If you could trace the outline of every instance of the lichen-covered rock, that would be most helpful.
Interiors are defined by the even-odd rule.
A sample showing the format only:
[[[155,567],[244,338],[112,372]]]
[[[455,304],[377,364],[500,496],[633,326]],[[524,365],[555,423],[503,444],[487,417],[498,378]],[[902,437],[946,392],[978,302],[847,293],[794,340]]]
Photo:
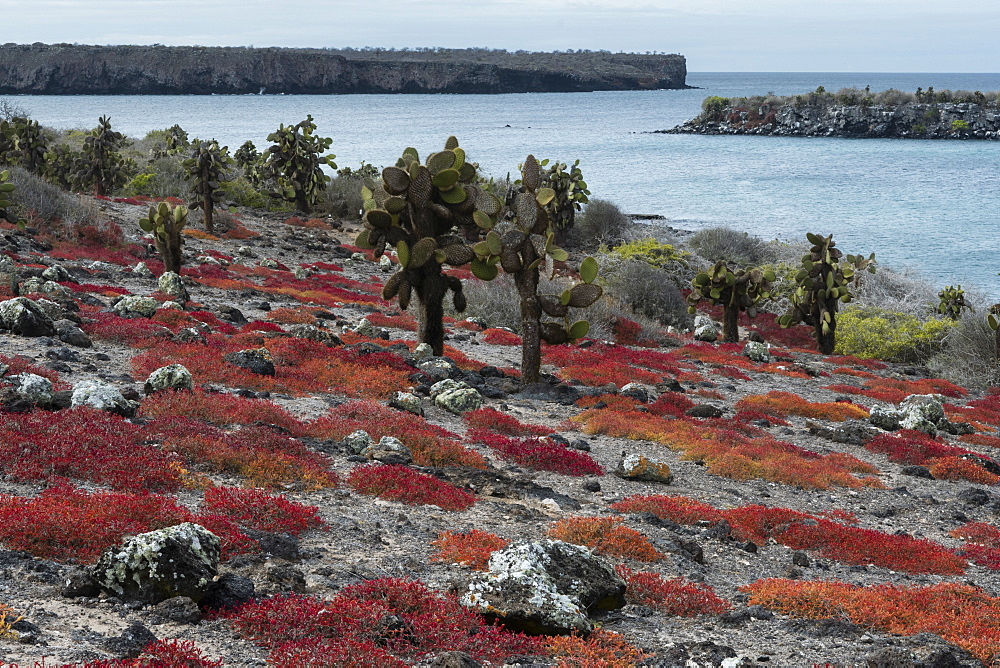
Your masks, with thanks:
[[[69,320],[59,320],[54,323],[56,330],[56,334],[59,340],[73,346],[83,348],[90,348],[93,344],[91,338],[73,322]]]
[[[365,430],[356,430],[343,439],[341,443],[355,454],[359,454],[372,445],[374,442],[370,435]]]
[[[742,350],[742,354],[752,361],[760,364],[770,363],[771,359],[769,348],[766,343],[748,341]]]
[[[343,341],[335,332],[308,324],[295,324],[290,327],[288,331],[293,336],[300,338],[316,341],[332,347],[342,345]]]
[[[360,336],[368,338],[375,338],[376,334],[375,328],[366,318],[362,318],[353,329],[353,331]]]
[[[53,399],[53,386],[51,381],[46,378],[30,373],[21,373],[7,378],[15,397],[24,401],[40,406],[47,406],[51,404]]]
[[[219,266],[223,264],[220,260],[216,258],[209,255],[199,255],[195,257],[195,261],[201,264],[206,264]]]
[[[279,263],[275,260],[271,258],[265,258],[259,261],[259,266],[263,267],[275,269],[279,268]]]
[[[56,333],[53,321],[35,301],[22,297],[18,297],[0,302],[0,327],[18,335],[30,337],[52,336]]]
[[[179,303],[175,301],[169,300],[161,303],[158,308],[157,311],[179,310],[183,310],[183,306]]]
[[[96,380],[84,380],[74,386],[71,399],[71,408],[85,406],[114,413],[125,416],[134,415],[137,405],[133,402],[129,402],[115,386]]]
[[[496,552],[490,558],[488,572],[474,576],[460,599],[463,605],[502,622],[509,629],[534,634],[554,634],[589,633],[595,626],[588,615],[588,611],[618,609],[624,606],[625,583],[610,564],[592,554],[587,548],[558,541],[543,540],[536,542],[517,544]]]
[[[293,274],[296,279],[302,280],[308,278],[311,274],[311,272],[305,268],[300,266],[298,266],[293,269]]]
[[[653,399],[656,395],[655,389],[647,385],[633,382],[625,385],[620,389],[620,395],[631,398],[641,402],[646,403]]]
[[[461,371],[453,361],[444,357],[431,357],[418,363],[418,369],[435,381],[439,381],[456,377],[461,375]]]
[[[259,348],[255,349],[246,349],[226,354],[224,360],[233,365],[244,369],[258,375],[269,376],[275,376],[276,370],[270,352],[265,348]]]
[[[383,273],[387,273],[393,270],[394,266],[392,262],[388,256],[384,255],[379,259],[378,265],[380,269]]]
[[[874,405],[870,411],[869,418],[869,422],[874,426],[887,431],[894,431],[899,429],[902,416],[896,409],[887,407],[880,405]]]
[[[145,278],[150,278],[155,277],[153,273],[148,267],[145,262],[139,262],[133,267],[132,272],[133,275],[138,277]]]
[[[425,415],[421,399],[417,396],[408,392],[402,392],[396,391],[387,402],[390,407],[409,412],[421,416]]]
[[[171,339],[172,341],[182,343],[199,343],[204,344],[206,341],[204,334],[194,327],[180,329]]]
[[[35,301],[35,304],[55,323],[61,320],[67,319],[68,315],[67,311],[57,303],[47,299],[42,298]],[[59,327],[57,323],[55,327]]]
[[[361,456],[387,464],[409,465],[413,460],[411,452],[399,439],[391,436],[383,436],[378,443],[373,443],[360,452]]]
[[[355,252],[350,256],[350,260],[356,262],[367,262],[368,260],[367,256],[363,253],[359,252]]]
[[[460,414],[481,408],[485,400],[480,392],[466,383],[449,379],[445,379],[434,384],[429,391],[436,405],[455,414]]]
[[[190,372],[183,365],[177,364],[171,364],[157,369],[152,372],[144,383],[144,392],[148,395],[166,389],[176,389],[193,390],[193,378]]]
[[[902,418],[900,424],[901,428],[922,431],[934,435],[940,422],[946,419],[943,405],[943,398],[939,395],[929,394],[927,395],[911,395],[905,398],[899,407]]]
[[[155,603],[177,596],[186,596],[198,602],[210,588],[218,569],[221,547],[220,539],[202,526],[192,523],[178,525],[126,538],[121,544],[105,551],[93,568],[93,578],[103,590],[124,600]]]
[[[123,317],[140,317],[149,318],[154,315],[159,305],[157,301],[150,297],[135,295],[128,295],[119,300],[114,304],[113,309],[117,314]]]
[[[698,341],[710,342],[714,342],[718,339],[719,332],[718,328],[711,319],[702,315],[695,317],[693,338]]]
[[[42,273],[42,278],[49,281],[58,282],[76,282],[67,270],[62,266],[57,264],[46,268]]]
[[[171,296],[182,305],[191,299],[180,275],[172,271],[166,271],[158,278],[158,290],[163,293]]]
[[[433,349],[428,343],[419,343],[414,349],[412,356],[415,361],[422,361],[433,357]]]
[[[660,483],[670,485],[673,481],[674,477],[667,463],[641,455],[632,453],[628,454],[624,453],[614,473],[618,477],[629,480],[636,480]]]

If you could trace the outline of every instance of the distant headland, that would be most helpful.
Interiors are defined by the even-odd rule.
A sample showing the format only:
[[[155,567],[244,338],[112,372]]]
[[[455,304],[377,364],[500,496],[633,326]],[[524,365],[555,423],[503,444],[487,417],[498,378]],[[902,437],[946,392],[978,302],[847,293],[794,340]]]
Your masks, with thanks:
[[[1000,140],[1000,92],[936,91],[932,88],[909,93],[892,89],[876,93],[866,89],[844,89],[836,93],[828,93],[821,86],[815,92],[791,96],[770,95],[734,98],[710,97],[705,99],[698,117],[672,129],[656,131],[671,134],[740,134],[817,137],[939,139],[969,139]]]
[[[481,49],[319,49],[234,47],[98,46],[35,43],[27,46],[10,43],[0,46],[0,95],[30,95],[259,94],[453,93],[480,94],[535,92],[571,92],[687,88],[685,56],[674,54],[636,54],[601,51],[534,52]]]

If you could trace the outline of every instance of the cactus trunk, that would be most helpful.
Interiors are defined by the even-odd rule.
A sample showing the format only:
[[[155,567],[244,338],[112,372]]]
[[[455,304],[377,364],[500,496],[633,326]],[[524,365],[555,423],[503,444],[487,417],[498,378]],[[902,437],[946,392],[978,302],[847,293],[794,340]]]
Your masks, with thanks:
[[[523,260],[524,268],[514,275],[520,299],[522,350],[522,385],[526,386],[540,381],[541,354],[540,349],[540,323],[542,312],[541,304],[537,292],[539,280],[539,272],[537,268],[531,269],[526,268],[538,258],[531,243],[525,245],[525,250]]]
[[[202,202],[202,207],[206,232],[214,235],[213,206],[213,198],[212,191],[206,188]],[[213,179],[209,171],[207,164],[202,170],[202,179],[205,184]]]
[[[723,322],[722,341],[726,343],[735,343],[739,341],[738,320],[740,311],[739,304],[734,303],[725,305],[723,313]]]
[[[295,204],[298,211],[307,214],[311,212],[311,208],[309,198],[305,192],[297,190],[295,198]]]
[[[443,323],[444,311],[443,304],[448,288],[446,281],[440,270],[434,273],[425,274],[421,286],[416,290],[419,301],[419,341],[430,345],[435,356],[440,356],[444,354],[444,327]]]
[[[994,332],[994,342],[995,356],[999,365],[1000,363],[1000,328],[997,328]]]

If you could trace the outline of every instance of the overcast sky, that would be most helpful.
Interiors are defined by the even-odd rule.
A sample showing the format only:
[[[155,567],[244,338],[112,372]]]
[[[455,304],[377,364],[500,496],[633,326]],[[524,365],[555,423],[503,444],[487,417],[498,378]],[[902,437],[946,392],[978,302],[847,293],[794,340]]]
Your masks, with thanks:
[[[404,0],[392,3],[381,0],[7,0],[0,0],[4,41],[22,43],[136,44],[257,46],[360,47],[482,47],[547,51],[573,49],[682,53],[692,71],[1000,72],[1000,0],[966,0],[959,2],[928,0],[495,0]]]

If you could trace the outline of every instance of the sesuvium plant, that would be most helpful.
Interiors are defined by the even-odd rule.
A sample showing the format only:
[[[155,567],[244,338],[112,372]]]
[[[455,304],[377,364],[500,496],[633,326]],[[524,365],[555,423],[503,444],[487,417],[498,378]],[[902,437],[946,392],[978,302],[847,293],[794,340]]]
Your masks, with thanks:
[[[190,157],[182,162],[185,180],[192,181],[192,199],[189,204],[190,209],[202,209],[205,228],[209,234],[214,234],[213,216],[215,204],[221,201],[223,193],[221,187],[226,178],[228,170],[233,163],[233,159],[229,157],[228,147],[220,147],[215,139],[207,142],[196,140],[191,144],[192,150]]]
[[[745,311],[751,319],[757,315],[756,304],[771,297],[771,288],[776,276],[772,270],[750,267],[733,270],[723,259],[704,272],[698,273],[692,281],[693,288],[688,297],[689,311],[693,314],[696,310],[696,305],[703,300],[723,307],[723,342],[735,343],[739,340],[738,329],[739,312]]]
[[[322,155],[332,145],[332,139],[315,135],[316,126],[310,114],[306,119],[293,126],[280,125],[278,130],[270,134],[267,139],[273,143],[264,154],[263,175],[276,185],[270,193],[272,197],[292,202],[300,212],[309,213],[312,206],[318,202],[330,177],[323,172],[322,165],[327,165],[333,169],[337,167],[333,161],[334,155]]]
[[[538,294],[541,268],[551,277],[554,272],[554,263],[568,260],[568,252],[555,245],[556,229],[561,219],[558,206],[551,206],[558,196],[553,188],[543,186],[541,164],[530,154],[522,165],[522,178],[517,192],[512,192],[507,204],[510,214],[503,223],[495,226],[483,226],[486,238],[473,246],[475,257],[471,266],[473,273],[482,280],[492,280],[502,270],[514,279],[520,301],[522,349],[522,383],[526,385],[540,381],[541,339],[553,345],[581,338],[589,332],[589,324],[586,320],[569,321],[570,308],[588,308],[601,297],[603,289],[594,283],[598,273],[597,261],[589,256],[580,265],[581,282],[557,295]],[[543,314],[563,321],[542,321]]]
[[[362,190],[364,228],[357,238],[357,246],[374,249],[376,258],[383,254],[387,245],[395,249],[400,269],[387,280],[383,289],[384,299],[397,299],[401,309],[407,309],[414,294],[419,300],[419,340],[430,345],[435,355],[442,355],[444,343],[444,301],[448,293],[452,292],[455,309],[460,312],[465,310],[466,300],[460,279],[443,274],[443,264],[458,267],[473,261],[476,256],[466,239],[474,237],[479,229],[492,229],[503,203],[495,196],[478,185],[476,164],[468,160],[456,137],[449,137],[442,151],[431,153],[422,165],[416,148],[406,148],[394,166],[383,168],[380,182],[366,178]]]
[[[171,271],[179,274],[182,266],[182,250],[183,238],[181,232],[186,225],[189,211],[184,205],[173,207],[165,201],[150,207],[147,216],[139,220],[139,227],[144,231],[153,235],[155,246],[165,265],[165,271]]]
[[[824,237],[817,234],[807,233],[807,239],[812,245],[809,253],[803,256],[800,270],[795,277],[797,288],[791,296],[792,308],[777,321],[784,328],[803,322],[813,327],[820,352],[824,354],[833,354],[835,346],[836,316],[840,303],[849,303],[853,297],[850,287],[861,271],[876,272],[876,262],[874,252],[867,259],[860,255],[844,255],[835,245],[831,235]]]

